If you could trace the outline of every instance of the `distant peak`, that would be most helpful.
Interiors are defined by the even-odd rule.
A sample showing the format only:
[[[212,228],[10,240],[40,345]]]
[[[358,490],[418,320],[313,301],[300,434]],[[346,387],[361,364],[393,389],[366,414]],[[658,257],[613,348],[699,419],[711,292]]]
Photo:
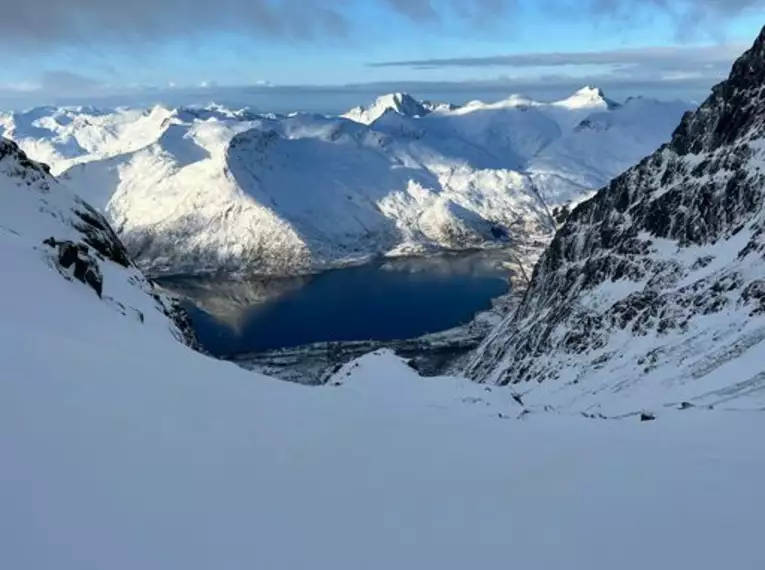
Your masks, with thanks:
[[[420,102],[407,93],[401,92],[396,92],[379,96],[374,102],[373,107],[391,107],[396,109],[409,107],[416,108],[420,106]]]
[[[578,90],[569,97],[557,104],[571,108],[601,107],[602,108],[613,109],[619,107],[620,105],[606,96],[602,89],[594,85],[588,84]]]
[[[605,94],[600,88],[590,84],[584,86],[574,93],[575,95],[582,96],[588,96],[600,98],[605,98]]]
[[[345,117],[361,123],[370,124],[390,110],[402,115],[410,117],[421,117],[427,115],[433,110],[434,106],[426,102],[420,101],[416,99],[409,94],[404,92],[396,92],[378,96],[372,104],[367,107],[358,107],[348,112]]]

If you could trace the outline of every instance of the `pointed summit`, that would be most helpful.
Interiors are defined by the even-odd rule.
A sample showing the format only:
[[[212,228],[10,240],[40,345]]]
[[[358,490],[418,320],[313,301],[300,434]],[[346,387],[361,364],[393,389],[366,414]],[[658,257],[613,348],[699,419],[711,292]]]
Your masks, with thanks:
[[[428,102],[418,100],[406,93],[402,92],[397,92],[380,96],[370,105],[366,107],[360,106],[351,110],[342,117],[364,124],[370,124],[389,111],[408,117],[422,117],[441,107],[441,106]]]
[[[591,97],[601,99],[605,99],[605,94],[600,88],[590,84],[583,87],[574,93],[575,95],[585,97]]]
[[[680,155],[710,151],[752,137],[762,137],[765,132],[765,26],[751,48],[736,60],[727,79],[713,87],[711,94],[695,113],[688,113],[673,135],[671,146]]]
[[[600,88],[592,85],[586,85],[578,90],[569,97],[553,104],[570,109],[613,110],[621,105],[608,98]]]
[[[422,103],[406,93],[398,92],[392,94],[384,95],[378,98],[371,107],[378,108],[391,109],[405,116],[422,116],[429,113]]]

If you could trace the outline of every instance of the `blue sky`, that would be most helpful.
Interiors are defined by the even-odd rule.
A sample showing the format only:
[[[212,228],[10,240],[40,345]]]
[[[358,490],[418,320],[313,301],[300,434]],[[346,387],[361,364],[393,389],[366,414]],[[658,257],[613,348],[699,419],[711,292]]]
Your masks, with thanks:
[[[205,0],[25,0],[1,0],[4,16],[0,24],[0,43],[7,43],[0,87],[0,95],[38,102],[64,97],[85,99],[132,93],[178,93],[202,89],[230,92],[235,87],[272,85],[301,87],[354,85],[356,90],[372,92],[400,87],[432,92],[465,92],[504,91],[565,90],[587,82],[605,83],[622,92],[645,90],[656,95],[699,97],[725,73],[735,55],[751,42],[765,22],[765,0],[333,0]],[[610,54],[607,64],[594,63],[588,53]],[[558,53],[553,65],[543,56]],[[526,56],[519,65],[518,53]]]

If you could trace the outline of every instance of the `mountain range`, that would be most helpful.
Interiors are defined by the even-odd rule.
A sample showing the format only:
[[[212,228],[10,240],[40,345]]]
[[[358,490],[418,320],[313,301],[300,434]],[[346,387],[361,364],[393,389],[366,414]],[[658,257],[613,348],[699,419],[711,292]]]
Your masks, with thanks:
[[[48,163],[54,172],[108,218],[140,268],[152,274],[248,273],[291,274],[354,263],[376,256],[503,245],[509,246],[517,257],[519,277],[527,274],[555,230],[554,208],[574,204],[664,142],[688,104],[635,98],[619,106],[594,87],[586,87],[565,100],[545,104],[517,96],[495,103],[472,102],[462,107],[419,101],[403,93],[382,96],[368,108],[354,109],[342,117],[300,114],[286,116],[262,115],[219,107],[98,110],[90,108],[45,108],[0,116],[0,134],[16,141],[31,157]]]

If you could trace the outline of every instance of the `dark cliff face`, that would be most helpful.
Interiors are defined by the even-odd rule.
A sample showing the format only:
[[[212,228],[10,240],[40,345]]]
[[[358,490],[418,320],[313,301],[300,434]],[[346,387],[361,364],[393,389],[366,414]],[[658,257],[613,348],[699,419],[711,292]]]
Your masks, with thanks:
[[[17,144],[6,139],[0,138],[0,160],[3,175],[8,176],[26,191],[41,193],[43,207],[37,215],[51,215],[61,223],[52,224],[50,228],[58,228],[65,235],[50,235],[41,240],[40,247],[49,253],[50,260],[64,277],[78,281],[91,288],[100,299],[103,295],[105,283],[102,269],[105,263],[113,263],[131,271],[121,275],[154,299],[158,310],[166,315],[178,339],[193,348],[198,348],[198,344],[186,314],[181,307],[158,291],[152,282],[141,275],[131,260],[125,247],[104,217],[88,204],[75,196],[70,196],[63,207],[58,203],[54,207],[45,196],[61,193],[62,189],[50,174],[47,165],[30,160]]]
[[[612,182],[572,212],[535,269],[531,284],[519,309],[490,336],[466,372],[475,379],[503,384],[560,379],[578,383],[603,370],[620,370],[614,375],[628,382],[654,370],[644,365],[658,349],[668,362],[672,361],[671,348],[698,334],[702,316],[720,314],[722,319],[760,319],[765,311],[765,269],[762,256],[765,251],[765,140],[765,29],[752,48],[737,60],[728,79],[715,87],[709,98],[695,111],[686,114],[671,141]]]
[[[762,137],[765,126],[765,110],[762,104],[765,97],[765,28],[752,47],[734,63],[729,79],[713,87],[712,94],[696,112],[687,114],[673,136],[671,144],[672,149],[680,155],[693,154],[712,151],[743,141]]]

